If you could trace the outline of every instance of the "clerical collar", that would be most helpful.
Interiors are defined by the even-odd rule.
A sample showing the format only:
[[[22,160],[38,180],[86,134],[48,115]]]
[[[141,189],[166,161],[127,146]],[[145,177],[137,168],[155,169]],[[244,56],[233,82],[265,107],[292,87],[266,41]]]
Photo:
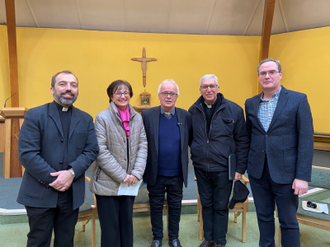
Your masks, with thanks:
[[[207,108],[211,109],[213,106],[215,102],[214,103],[209,105],[204,101],[204,102],[207,107]]]
[[[73,110],[72,109],[72,105],[68,107],[64,107],[59,104],[55,101],[54,101],[59,111],[66,112]]]

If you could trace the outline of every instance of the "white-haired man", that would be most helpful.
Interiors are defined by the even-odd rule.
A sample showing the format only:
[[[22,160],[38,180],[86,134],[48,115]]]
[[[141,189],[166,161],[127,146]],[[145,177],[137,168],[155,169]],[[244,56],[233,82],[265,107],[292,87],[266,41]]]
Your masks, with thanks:
[[[148,156],[144,179],[147,184],[147,188],[149,192],[150,208],[150,213],[153,235],[153,240],[150,247],[162,247],[163,231],[162,211],[164,203],[165,191],[167,194],[167,199],[169,211],[169,224],[168,228],[169,242],[169,247],[182,247],[178,237],[180,216],[181,214],[181,207],[183,182],[187,187],[188,163],[188,147],[189,133],[191,125],[191,115],[185,110],[175,107],[176,100],[179,94],[179,89],[176,83],[172,80],[165,80],[159,86],[158,91],[158,95],[160,102],[160,106],[149,109],[142,112],[142,116],[148,141]]]
[[[219,92],[218,79],[214,74],[204,75],[200,80],[200,96],[194,104],[190,107],[189,111],[194,120],[192,124],[191,149],[192,159],[197,180],[198,188],[202,206],[203,227],[205,240],[199,247],[224,247],[226,243],[226,237],[228,222],[228,204],[232,186],[232,180],[229,180],[228,169],[228,158],[230,154],[236,154],[237,166],[234,180],[240,180],[246,169],[249,146],[249,140],[244,118],[244,113],[241,107],[233,102],[228,100]]]

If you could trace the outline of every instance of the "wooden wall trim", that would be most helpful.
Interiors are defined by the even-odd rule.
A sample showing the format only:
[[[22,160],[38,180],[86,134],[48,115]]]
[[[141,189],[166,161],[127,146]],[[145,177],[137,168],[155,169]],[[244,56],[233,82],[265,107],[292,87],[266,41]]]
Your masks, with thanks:
[[[13,0],[5,0],[6,13],[7,27],[8,49],[9,59],[10,81],[10,95],[14,95],[11,99],[11,106],[14,107],[18,107],[19,105],[19,96],[18,77],[17,54],[16,30],[15,7],[15,1]]]
[[[262,31],[260,48],[259,61],[261,61],[269,57],[269,50],[271,34],[273,18],[275,8],[275,4],[276,0],[264,0],[265,2],[264,8],[263,19]],[[257,92],[258,94],[262,92],[262,90],[259,84],[259,82],[257,88],[258,88]]]

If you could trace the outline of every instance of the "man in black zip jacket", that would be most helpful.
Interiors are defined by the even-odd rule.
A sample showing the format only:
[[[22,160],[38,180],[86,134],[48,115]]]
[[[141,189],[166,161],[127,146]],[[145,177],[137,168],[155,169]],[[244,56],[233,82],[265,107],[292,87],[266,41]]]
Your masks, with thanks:
[[[200,247],[224,247],[226,244],[226,237],[228,225],[228,204],[232,186],[232,180],[229,180],[228,167],[228,156],[231,154],[236,154],[236,171],[234,180],[240,180],[246,169],[249,146],[249,139],[244,117],[244,113],[241,107],[225,98],[219,91],[218,78],[212,74],[204,75],[200,80],[200,89],[201,97],[190,107],[189,111],[192,116],[191,155],[197,180],[198,188],[202,206],[203,227],[205,240],[201,243]]]

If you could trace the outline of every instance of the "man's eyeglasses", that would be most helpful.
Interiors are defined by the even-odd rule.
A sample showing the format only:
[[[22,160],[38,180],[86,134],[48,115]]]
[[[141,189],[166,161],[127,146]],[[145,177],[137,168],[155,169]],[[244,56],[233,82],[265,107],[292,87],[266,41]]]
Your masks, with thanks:
[[[204,85],[200,86],[201,89],[206,90],[208,88],[210,88],[212,90],[216,88],[217,88],[218,85],[214,84],[210,84],[212,85]]]
[[[168,93],[169,92],[161,92],[160,95],[164,96],[162,97],[166,97],[170,96],[171,98],[177,96],[177,94],[172,92]]]
[[[127,96],[131,94],[129,92],[125,92],[121,93],[122,92],[117,92],[113,94],[116,94],[114,95],[121,97],[119,96],[123,96],[121,95]]]
[[[273,76],[277,74],[278,73],[280,72],[273,70],[269,71],[263,71],[259,73],[259,76],[264,77],[268,74],[270,75],[268,76]]]

